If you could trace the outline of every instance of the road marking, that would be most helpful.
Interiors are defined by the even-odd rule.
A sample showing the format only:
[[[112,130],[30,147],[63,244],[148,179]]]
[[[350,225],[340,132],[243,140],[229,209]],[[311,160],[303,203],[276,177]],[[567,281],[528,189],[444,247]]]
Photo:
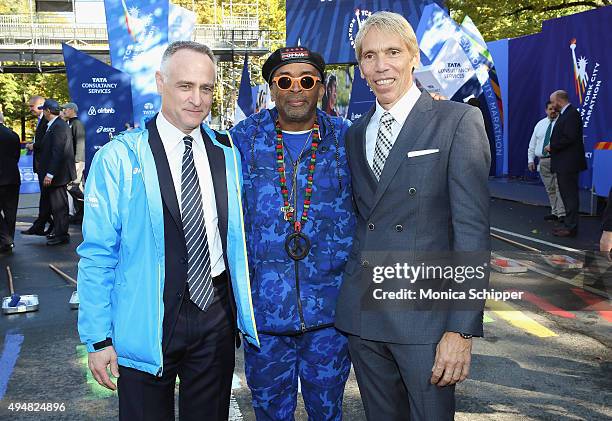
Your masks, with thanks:
[[[535,336],[542,337],[541,338],[558,336],[557,334],[542,325],[511,305],[505,302],[493,300],[486,300],[486,306],[496,314],[513,325],[522,329]]]
[[[537,264],[531,261],[527,260],[520,260],[520,262],[527,266],[532,271],[556,280],[578,287],[582,289],[603,297],[607,299],[608,298],[608,294],[595,288],[589,286],[580,281],[575,280],[566,278],[552,273],[540,268]]]
[[[5,336],[3,352],[0,358],[0,400],[2,400],[6,392],[9,380],[10,380],[15,365],[19,357],[21,346],[25,337],[13,330],[8,332]]]
[[[95,399],[103,399],[114,396],[116,393],[104,387],[97,383],[92,374],[88,366],[88,353],[86,347],[83,345],[77,345],[76,350],[77,358],[86,377],[86,382],[89,386],[92,394]]]
[[[514,236],[518,238],[525,239],[534,242],[546,245],[565,250],[570,252],[579,253],[584,253],[584,251],[571,248],[561,245],[554,243],[549,242],[532,237],[527,236],[513,232],[494,227],[490,227],[490,229],[505,234]]]
[[[572,292],[577,295],[585,302],[589,305],[585,310],[597,311],[602,318],[609,322],[612,322],[612,308],[606,300],[604,300],[578,288],[572,288]]]
[[[521,291],[510,289],[506,291],[511,291],[522,292],[523,299],[535,305],[541,309],[551,314],[562,317],[574,319],[576,316],[575,314],[562,309],[554,305],[545,299],[534,294],[526,291]]]

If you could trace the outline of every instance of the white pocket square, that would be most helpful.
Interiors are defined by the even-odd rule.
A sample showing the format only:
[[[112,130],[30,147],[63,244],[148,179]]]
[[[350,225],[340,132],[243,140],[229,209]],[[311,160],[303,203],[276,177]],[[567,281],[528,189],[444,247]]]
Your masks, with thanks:
[[[440,152],[439,151],[439,149],[428,149],[424,150],[421,150],[411,151],[407,153],[408,158],[416,157],[431,154]]]

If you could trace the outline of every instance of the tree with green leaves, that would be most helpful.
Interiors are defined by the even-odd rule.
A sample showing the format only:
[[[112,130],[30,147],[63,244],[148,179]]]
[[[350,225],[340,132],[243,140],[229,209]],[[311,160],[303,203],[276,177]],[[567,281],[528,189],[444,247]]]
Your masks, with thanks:
[[[518,1],[480,0],[447,0],[445,4],[454,20],[460,23],[467,14],[473,20],[486,41],[517,37],[540,32],[543,21],[611,5],[611,0],[540,0]]]

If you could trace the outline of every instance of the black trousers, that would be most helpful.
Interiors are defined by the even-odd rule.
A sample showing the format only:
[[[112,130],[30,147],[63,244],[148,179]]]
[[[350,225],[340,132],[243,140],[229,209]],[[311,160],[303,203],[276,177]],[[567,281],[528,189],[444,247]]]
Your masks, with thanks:
[[[14,237],[19,197],[20,184],[14,185],[0,185],[0,247],[1,247],[14,243]]]
[[[437,344],[397,344],[367,340],[353,335],[349,335],[349,350],[366,414],[367,421],[453,421],[455,411],[455,386],[438,387],[430,382]]]
[[[564,218],[565,227],[570,230],[577,230],[578,226],[579,212],[579,173],[557,173],[557,181],[562,200],[566,211],[566,214]]]
[[[39,200],[39,211],[37,219],[34,221],[32,226],[34,230],[43,231],[48,222],[51,226],[53,222],[52,219],[51,205],[49,200],[48,191],[43,185],[45,174],[38,174],[39,180],[40,193]]]
[[[215,299],[205,313],[187,298],[183,300],[172,336],[163,354],[164,367],[162,376],[158,377],[133,369],[119,366],[120,376],[118,380],[119,408],[119,419],[128,421],[174,420],[174,403],[176,376],[180,378],[179,391],[179,419],[184,420],[195,420],[219,421],[228,419],[232,379],[235,361],[235,346],[233,322],[229,302],[227,282],[215,286],[215,293],[220,299]]]
[[[66,185],[62,185],[60,186],[52,186],[44,188],[48,197],[52,218],[53,216],[53,233],[58,237],[63,237],[68,235],[69,223],[69,209]]]

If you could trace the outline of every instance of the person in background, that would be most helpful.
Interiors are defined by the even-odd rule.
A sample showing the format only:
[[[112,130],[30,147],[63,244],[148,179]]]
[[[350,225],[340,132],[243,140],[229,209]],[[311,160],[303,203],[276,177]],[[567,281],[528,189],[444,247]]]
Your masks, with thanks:
[[[48,198],[54,223],[53,231],[47,237],[47,245],[54,246],[70,242],[69,232],[68,195],[66,185],[76,178],[72,138],[71,132],[66,122],[59,117],[61,109],[56,100],[46,99],[40,108],[43,112],[44,118],[48,121],[47,130],[42,141],[42,145],[39,150],[38,168],[37,172],[39,179],[43,180],[43,190],[40,195],[45,194]]]
[[[84,125],[78,118],[78,106],[74,103],[70,102],[62,105],[62,110],[63,114],[72,134],[76,173],[76,178],[69,186],[70,195],[72,205],[70,212],[71,217],[70,220],[71,223],[81,223],[83,215],[83,207],[82,203],[83,195],[83,173],[85,166],[85,150],[86,134]]]
[[[558,112],[554,105],[548,100],[545,105],[545,111],[547,116],[539,121],[534,128],[528,147],[528,167],[531,172],[536,170],[535,158],[537,157],[539,161],[537,168],[548,195],[549,201],[551,208],[551,213],[543,218],[547,221],[562,221],[565,215],[565,210],[557,182],[557,175],[551,171],[551,160],[550,153],[545,149],[550,143],[551,135],[556,121],[558,117]]]
[[[322,101],[323,108],[326,113],[331,116],[339,116],[339,115],[336,109],[337,95],[337,79],[335,74],[330,74],[327,81],[324,95]]]
[[[30,111],[37,119],[35,134],[32,142],[26,144],[26,148],[33,153],[33,172],[38,174],[38,163],[41,152],[43,139],[47,130],[48,121],[43,117],[43,111],[38,107],[42,106],[45,100],[42,96],[36,95],[29,98],[28,105]],[[53,224],[50,204],[47,192],[43,187],[43,178],[38,179],[40,191],[39,200],[39,210],[38,217],[28,229],[20,231],[24,235],[37,235],[41,236],[50,235],[53,229]],[[45,229],[48,222],[49,228]]]
[[[10,128],[4,124],[4,116],[0,112],[0,253],[11,253],[14,247],[14,237],[21,179],[18,163],[20,156],[20,140],[18,135]]]
[[[579,174],[587,168],[583,139],[583,125],[580,113],[570,102],[567,92],[559,90],[551,93],[550,100],[559,114],[551,133],[550,144],[543,149],[551,154],[551,171],[557,175],[557,181],[566,213],[562,227],[553,229],[553,235],[561,237],[573,237],[577,235],[579,219]]]

